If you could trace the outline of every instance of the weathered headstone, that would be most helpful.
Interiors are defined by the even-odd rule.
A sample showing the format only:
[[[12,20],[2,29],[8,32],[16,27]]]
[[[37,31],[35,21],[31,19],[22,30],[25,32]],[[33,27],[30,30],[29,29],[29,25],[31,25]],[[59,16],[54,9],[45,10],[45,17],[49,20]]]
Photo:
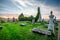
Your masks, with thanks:
[[[54,26],[54,22],[53,24],[54,19],[54,15],[52,14],[52,10],[49,17],[50,18],[49,21],[48,30],[54,31],[52,32],[55,33]]]
[[[10,18],[7,18],[7,21],[10,22]]]
[[[32,31],[37,33],[47,35],[51,35],[51,32],[46,30],[41,30],[37,28],[33,28]]]
[[[43,17],[42,22],[44,22],[44,18]]]
[[[35,22],[35,19],[32,19],[32,24],[36,23]]]

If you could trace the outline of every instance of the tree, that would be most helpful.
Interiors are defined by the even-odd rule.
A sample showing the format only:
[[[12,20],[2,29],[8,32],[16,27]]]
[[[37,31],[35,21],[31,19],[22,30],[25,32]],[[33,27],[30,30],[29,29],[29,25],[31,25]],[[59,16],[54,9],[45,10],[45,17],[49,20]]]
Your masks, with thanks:
[[[24,17],[23,13],[21,13],[18,18],[20,22],[21,21],[24,21]]]
[[[18,17],[19,21],[32,21],[32,20],[34,17],[32,15],[28,17],[24,17],[23,13],[21,13]]]
[[[32,21],[33,18],[35,18],[31,15],[31,16],[27,18],[29,19],[27,20]]]

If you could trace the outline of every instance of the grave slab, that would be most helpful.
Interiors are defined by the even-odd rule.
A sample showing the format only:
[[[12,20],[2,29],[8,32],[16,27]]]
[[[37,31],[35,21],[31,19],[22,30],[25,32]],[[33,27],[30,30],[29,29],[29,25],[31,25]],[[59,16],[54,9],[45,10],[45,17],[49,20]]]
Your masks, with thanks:
[[[51,35],[51,32],[47,30],[42,30],[37,28],[33,28],[32,31],[37,33],[47,35]]]

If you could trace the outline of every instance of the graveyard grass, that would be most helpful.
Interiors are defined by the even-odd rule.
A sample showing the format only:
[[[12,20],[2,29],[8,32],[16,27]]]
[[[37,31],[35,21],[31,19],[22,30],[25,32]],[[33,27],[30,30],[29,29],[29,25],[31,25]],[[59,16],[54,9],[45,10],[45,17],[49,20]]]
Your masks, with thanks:
[[[38,28],[43,30],[47,30],[47,28],[45,28],[43,23],[39,23],[31,24],[31,22],[18,22],[16,23],[12,22],[9,22],[5,23],[0,23],[0,26],[4,27],[2,28],[4,29],[0,30],[0,40],[55,40],[55,37],[53,36],[48,36],[35,33],[32,32],[33,27],[34,28]],[[23,23],[27,25],[25,26],[21,26],[19,25]],[[56,29],[56,36],[58,32]],[[56,39],[57,40],[57,36]]]

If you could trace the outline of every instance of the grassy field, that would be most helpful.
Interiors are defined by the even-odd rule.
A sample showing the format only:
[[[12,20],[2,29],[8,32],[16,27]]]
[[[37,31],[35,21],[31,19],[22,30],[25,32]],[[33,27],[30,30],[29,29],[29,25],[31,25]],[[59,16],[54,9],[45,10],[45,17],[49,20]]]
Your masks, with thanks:
[[[47,30],[47,27],[46,29],[43,23],[38,23],[32,24],[29,22],[18,22],[16,23],[12,22],[8,22],[6,23],[0,23],[0,26],[4,27],[2,28],[4,29],[0,30],[0,40],[58,40],[54,38],[56,37],[52,36],[48,36],[35,33],[32,32],[33,27],[34,28],[38,28],[43,30]],[[23,27],[24,26],[21,26],[19,25],[23,23],[27,25]],[[57,36],[57,32],[56,30],[56,34]]]

